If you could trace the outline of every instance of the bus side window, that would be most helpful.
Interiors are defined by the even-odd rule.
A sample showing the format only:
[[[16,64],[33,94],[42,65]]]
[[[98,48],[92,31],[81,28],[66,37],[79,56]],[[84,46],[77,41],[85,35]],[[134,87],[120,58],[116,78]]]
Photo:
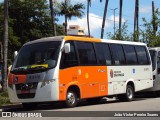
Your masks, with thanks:
[[[74,42],[72,41],[66,43],[70,43],[70,49],[71,49],[70,53],[67,53],[63,52],[62,54],[60,66],[60,69],[62,69],[70,67],[77,66],[78,64],[78,62],[75,49]]]
[[[122,45],[115,44],[111,44],[110,47],[111,47],[111,51],[113,56],[113,60],[115,65],[125,65],[126,63],[123,50]]]
[[[96,49],[98,60],[100,65],[111,65],[112,64],[110,50],[109,51],[109,46],[107,44],[99,43],[95,43]]]
[[[123,45],[123,46],[125,53],[126,59],[126,63],[129,65],[136,65],[137,63],[137,58],[136,53],[134,47],[135,46],[127,45]]]
[[[76,41],[77,48],[79,56],[80,61],[80,65],[97,65],[97,62],[95,53],[93,45],[93,43],[89,42],[84,42]]]
[[[157,73],[160,74],[160,52],[158,52],[157,61]]]
[[[149,59],[148,61],[146,49],[144,46],[135,46],[136,51],[138,59],[138,63],[141,65],[148,65],[149,63]]]

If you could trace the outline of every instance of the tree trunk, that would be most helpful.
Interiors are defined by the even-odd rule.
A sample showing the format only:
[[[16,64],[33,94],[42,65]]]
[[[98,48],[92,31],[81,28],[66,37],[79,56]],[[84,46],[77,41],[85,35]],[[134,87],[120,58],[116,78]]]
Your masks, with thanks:
[[[4,54],[3,59],[3,77],[2,75],[3,79],[2,77],[3,83],[2,90],[5,91],[7,90],[7,75],[8,77],[7,70],[7,65],[8,51],[8,0],[4,0],[4,32],[3,47],[3,56]]]
[[[119,36],[121,39],[121,30],[122,18],[122,10],[123,0],[120,0],[120,6],[119,19]]]
[[[49,0],[50,8],[51,20],[53,28],[53,36],[56,36],[56,32],[55,19],[54,11],[53,6],[53,1],[55,0]]]
[[[135,8],[134,21],[134,34],[133,38],[134,36],[134,41],[138,41],[139,35],[138,36],[139,32],[138,34],[139,30],[139,23],[138,19],[139,15],[138,16],[139,10],[139,0],[135,0]]]
[[[68,24],[67,19],[67,15],[65,15],[65,26],[64,24],[65,28],[65,35],[67,35],[67,26]]]
[[[154,36],[156,36],[156,33],[157,29],[155,20],[156,20],[155,16],[155,12],[154,1],[152,1],[152,20],[153,32]]]
[[[90,38],[90,26],[89,23],[90,25],[89,20],[89,6],[90,2],[91,1],[87,0],[87,21],[88,31],[88,35]]]
[[[102,23],[101,34],[101,39],[103,39],[104,34],[104,30],[106,19],[106,17],[108,5],[109,0],[106,0],[104,11],[103,19]]]
[[[136,16],[137,20],[137,31],[139,34],[139,0],[137,0],[137,18]],[[136,36],[139,37],[139,36],[140,35]]]

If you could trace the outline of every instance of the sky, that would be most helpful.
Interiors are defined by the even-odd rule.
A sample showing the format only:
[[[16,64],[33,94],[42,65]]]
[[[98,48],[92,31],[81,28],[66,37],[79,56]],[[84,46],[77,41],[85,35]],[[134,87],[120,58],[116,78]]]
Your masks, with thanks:
[[[91,0],[92,2],[91,4],[89,17],[90,19],[90,26],[91,34],[93,37],[100,38],[101,30],[103,15],[105,0],[102,0],[102,3],[100,3],[100,0]],[[113,33],[114,31],[113,27],[114,25],[114,19],[113,10],[110,10],[117,8],[117,10],[115,12],[115,26],[118,27],[119,17],[119,0],[109,0],[107,13],[106,20],[105,28],[104,33],[104,38],[107,38],[107,32],[109,32]],[[133,33],[134,25],[134,16],[135,4],[135,0],[123,0],[122,17],[122,25],[125,21],[128,28],[127,28],[129,32],[129,33]],[[142,29],[143,29],[141,25],[143,24],[142,19],[142,18],[146,18],[147,22],[151,20],[152,12],[152,1],[154,1],[155,5],[155,8],[159,8],[160,10],[160,0],[143,0],[139,0],[139,28]],[[88,34],[87,27],[87,22],[86,9],[84,9],[84,12],[85,14],[81,19],[73,17],[72,19],[68,21],[68,24],[71,25],[78,25],[83,28],[85,28],[85,33]],[[87,0],[71,0],[71,1],[73,4],[78,3],[82,3],[86,6],[84,7],[87,8]],[[61,24],[64,22],[64,16],[60,17],[58,17],[59,21],[56,23]],[[59,2],[63,1],[65,0],[55,0]],[[0,0],[1,3],[4,0]]]
[[[100,3],[100,0],[91,0],[92,2],[91,4],[89,17],[90,19],[90,25],[91,35],[97,38],[100,38],[101,30],[103,15],[105,0],[102,0],[102,3]],[[104,38],[107,38],[107,32],[109,32],[113,33],[114,31],[113,26],[114,28],[114,17],[113,10],[110,10],[117,8],[117,10],[115,12],[115,26],[118,27],[119,21],[119,0],[109,0],[107,13],[106,20],[104,35]],[[127,28],[129,32],[129,33],[133,33],[134,27],[134,18],[135,4],[135,0],[123,0],[122,17],[122,25],[125,21],[128,28]],[[155,5],[155,8],[160,8],[160,0],[143,0],[139,0],[139,25],[143,25],[142,18],[146,18],[147,22],[151,20],[152,12],[152,1],[154,1]],[[86,11],[87,11],[86,9],[84,10],[85,14],[81,19],[77,18],[73,18],[70,20],[68,22],[69,25],[78,25],[85,29],[85,31],[86,35],[88,33],[87,28],[87,20]],[[78,3],[82,3],[86,6],[84,7],[87,8],[87,0],[70,0],[74,3],[73,4],[80,2]],[[58,23],[63,23],[64,21],[64,17],[59,17],[59,19]],[[139,26],[141,30],[142,28],[143,30],[142,26]],[[56,0],[59,1],[65,1],[63,0]]]

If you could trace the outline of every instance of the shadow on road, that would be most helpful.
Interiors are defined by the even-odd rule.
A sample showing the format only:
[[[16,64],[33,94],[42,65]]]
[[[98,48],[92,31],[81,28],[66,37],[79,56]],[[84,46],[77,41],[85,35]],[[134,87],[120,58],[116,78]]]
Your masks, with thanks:
[[[39,104],[35,107],[31,109],[27,109],[23,108],[24,107],[20,104],[16,105],[12,105],[2,106],[1,108],[3,112],[15,112],[22,111],[20,112],[25,111],[33,111],[37,110],[35,111],[40,110],[53,110],[51,111],[55,110],[56,111],[62,109],[67,109],[63,106],[65,105],[61,102],[53,102],[51,103],[47,103]],[[109,104],[120,103],[118,99],[112,99],[108,100],[107,98],[107,101],[105,97],[104,100],[103,98],[100,102],[93,104],[89,103],[85,100],[83,100],[79,102],[77,107],[81,107],[95,105],[105,104]],[[149,99],[154,97],[154,95],[148,94],[138,94],[136,95],[135,96],[135,100],[134,98],[133,102],[135,101],[139,101]]]

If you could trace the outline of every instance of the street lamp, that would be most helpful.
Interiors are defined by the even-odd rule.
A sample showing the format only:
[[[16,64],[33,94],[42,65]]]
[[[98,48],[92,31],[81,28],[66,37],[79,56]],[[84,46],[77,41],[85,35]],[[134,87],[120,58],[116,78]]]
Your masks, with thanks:
[[[109,10],[113,10],[114,18],[114,38],[115,36],[115,11],[119,8],[114,8],[116,9],[111,9]]]

